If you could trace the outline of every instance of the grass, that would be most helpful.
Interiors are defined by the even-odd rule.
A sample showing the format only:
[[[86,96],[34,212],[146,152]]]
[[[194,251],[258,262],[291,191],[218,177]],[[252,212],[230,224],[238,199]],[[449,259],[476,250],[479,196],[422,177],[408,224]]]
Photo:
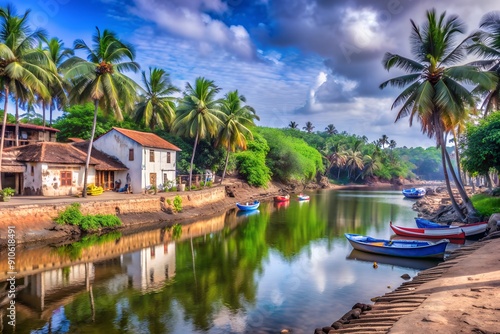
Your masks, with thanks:
[[[482,215],[486,216],[490,216],[495,213],[500,213],[500,197],[495,196],[491,196],[484,194],[477,194],[473,195],[471,199],[474,206],[478,212]]]

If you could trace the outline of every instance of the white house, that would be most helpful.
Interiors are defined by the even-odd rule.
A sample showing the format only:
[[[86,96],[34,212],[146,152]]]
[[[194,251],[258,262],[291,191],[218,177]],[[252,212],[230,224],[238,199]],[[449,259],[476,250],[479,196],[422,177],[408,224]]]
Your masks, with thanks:
[[[129,170],[115,174],[115,180],[121,179],[123,185],[130,182],[131,189],[133,193],[141,193],[149,186],[157,186],[171,181],[174,185],[176,181],[176,152],[181,151],[181,149],[160,137],[155,134],[114,127],[109,131],[94,141],[94,148],[114,157],[123,163]]]

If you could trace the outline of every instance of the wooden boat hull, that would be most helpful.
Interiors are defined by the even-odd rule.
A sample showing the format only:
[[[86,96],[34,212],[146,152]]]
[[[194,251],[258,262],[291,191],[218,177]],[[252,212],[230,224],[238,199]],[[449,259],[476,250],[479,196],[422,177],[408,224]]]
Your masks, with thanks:
[[[251,204],[244,204],[236,203],[236,207],[237,206],[239,210],[244,211],[252,211],[258,209],[260,202],[259,201],[255,201]]]
[[[426,193],[425,189],[421,188],[411,188],[409,189],[403,189],[402,192],[405,197],[415,199],[422,198]]]
[[[472,237],[484,234],[486,231],[488,224],[487,222],[481,222],[469,224],[459,225],[443,225],[421,218],[415,218],[416,223],[419,228],[448,228],[452,229],[457,228],[461,228],[465,234],[465,237]]]
[[[395,234],[402,236],[422,238],[435,239],[441,239],[445,238],[450,239],[465,239],[465,234],[461,228],[452,229],[448,228],[415,228],[405,227],[393,225],[391,221],[390,225]]]
[[[444,239],[436,242],[413,240],[392,240],[378,239],[360,235],[345,233],[345,236],[348,240],[354,249],[370,253],[400,257],[421,258],[443,258],[447,244],[449,243],[449,240]]]

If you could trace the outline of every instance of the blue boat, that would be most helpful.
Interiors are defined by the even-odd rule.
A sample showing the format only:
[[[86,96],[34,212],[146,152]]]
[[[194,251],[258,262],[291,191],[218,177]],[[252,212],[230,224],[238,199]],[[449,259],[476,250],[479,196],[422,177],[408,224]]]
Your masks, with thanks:
[[[449,227],[448,225],[444,225],[437,223],[421,218],[415,218],[415,220],[417,227],[422,228],[445,228]]]
[[[412,188],[408,189],[403,189],[402,191],[403,195],[407,198],[423,198],[421,197],[425,196],[426,192],[424,188]]]
[[[484,235],[486,231],[488,226],[488,222],[481,222],[468,224],[456,225],[444,225],[437,223],[421,218],[415,218],[416,223],[419,228],[449,228],[453,229],[457,228],[461,228],[465,234],[465,237],[472,238],[477,236],[479,237]]]
[[[260,203],[259,201],[255,200],[254,202],[250,204],[248,203],[244,204],[238,203],[236,203],[236,207],[237,206],[239,210],[246,211],[250,211],[255,210],[259,207]]]
[[[345,233],[345,236],[348,240],[354,249],[370,253],[393,256],[416,258],[443,258],[447,244],[450,242],[447,238],[436,242],[415,240],[394,240],[378,239],[363,235]]]

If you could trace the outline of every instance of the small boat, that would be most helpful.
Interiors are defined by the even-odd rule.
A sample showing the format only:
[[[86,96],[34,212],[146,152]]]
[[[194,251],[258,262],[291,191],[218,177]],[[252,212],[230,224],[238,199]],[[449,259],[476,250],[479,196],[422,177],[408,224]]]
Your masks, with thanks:
[[[414,240],[394,240],[378,239],[363,235],[345,233],[345,236],[348,240],[354,249],[370,253],[393,256],[417,258],[443,258],[447,244],[449,243],[449,240],[445,239],[435,242]]]
[[[415,218],[416,223],[419,228],[451,228],[449,229],[461,228],[465,234],[465,237],[471,237],[483,235],[486,231],[489,222],[481,222],[468,224],[458,225],[444,225],[440,224],[421,218]]]
[[[412,188],[408,189],[403,189],[402,191],[403,195],[407,198],[423,198],[421,197],[425,196],[426,192],[424,188]]]
[[[419,258],[397,257],[385,255],[370,253],[353,249],[349,255],[345,258],[348,260],[362,261],[362,262],[382,264],[393,266],[397,266],[403,268],[409,268],[413,269],[422,270],[428,269],[434,267],[439,264],[443,260],[432,258]]]
[[[250,211],[255,210],[259,207],[260,203],[259,201],[255,200],[254,202],[250,204],[248,203],[244,204],[238,203],[236,203],[236,207],[237,206],[239,210],[246,211]]]
[[[276,196],[274,197],[274,201],[277,202],[284,202],[289,201],[290,197],[290,195],[286,194],[288,195],[281,196],[283,195]]]
[[[310,196],[309,195],[301,194],[303,193],[297,195],[297,200],[301,201],[305,201],[310,200]]]
[[[465,239],[465,234],[461,228],[452,229],[448,228],[417,228],[405,227],[393,225],[391,221],[390,226],[396,235],[402,236],[433,239],[440,239],[444,238],[451,239]]]

